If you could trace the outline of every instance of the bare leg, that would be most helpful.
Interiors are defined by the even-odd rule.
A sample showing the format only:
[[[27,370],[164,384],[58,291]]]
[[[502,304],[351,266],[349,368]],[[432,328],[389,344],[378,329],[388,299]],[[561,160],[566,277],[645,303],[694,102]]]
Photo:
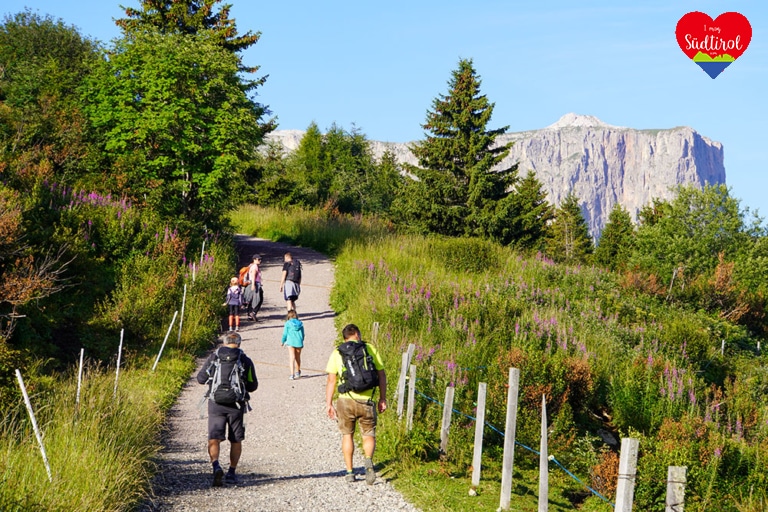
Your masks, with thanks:
[[[347,471],[352,471],[353,467],[353,457],[354,449],[353,434],[342,434],[342,450],[345,463]]]
[[[376,442],[376,438],[373,436],[362,436],[362,440],[363,448],[364,453],[367,458],[372,458],[375,450]]]
[[[210,459],[212,463],[219,459],[220,449],[220,440],[216,439],[209,439],[208,444],[208,451]]]
[[[230,469],[234,470],[238,464],[242,451],[242,442],[230,442],[231,445],[230,450]]]
[[[301,348],[293,348],[296,367],[296,372],[301,372]]]
[[[289,358],[289,362],[290,374],[294,376],[295,370],[295,348],[290,346],[288,348]]]

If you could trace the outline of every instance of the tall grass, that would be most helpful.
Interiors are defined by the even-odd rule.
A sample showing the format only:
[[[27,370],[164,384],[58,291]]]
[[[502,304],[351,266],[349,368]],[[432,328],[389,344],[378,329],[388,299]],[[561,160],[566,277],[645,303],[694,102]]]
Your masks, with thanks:
[[[44,434],[44,443],[52,474],[52,483],[48,478],[25,408],[21,405],[0,421],[0,441],[4,449],[4,464],[1,476],[0,505],[1,510],[43,510],[58,511],[91,510],[109,511],[128,510],[140,501],[145,491],[144,486],[153,472],[152,459],[158,450],[165,409],[179,392],[182,384],[192,370],[190,359],[168,359],[155,373],[146,368],[129,368],[121,372],[117,396],[113,399],[114,373],[91,363],[85,372],[79,407],[75,404],[76,378],[62,379],[54,392],[32,395],[31,400],[41,429]]]
[[[753,354],[740,351],[727,358],[719,354],[720,337],[725,333],[731,346],[749,346],[747,332],[698,311],[671,306],[623,285],[619,276],[598,269],[558,265],[543,257],[525,257],[483,241],[409,237],[394,237],[367,243],[349,244],[337,259],[337,274],[332,303],[342,323],[350,321],[366,327],[377,321],[381,326],[378,342],[394,381],[402,352],[410,342],[416,345],[414,363],[418,365],[417,389],[432,399],[419,399],[415,413],[416,428],[409,435],[384,414],[381,443],[379,448],[401,478],[426,464],[451,477],[468,479],[470,473],[474,404],[478,382],[488,382],[487,422],[501,430],[504,424],[507,370],[510,366],[521,369],[520,410],[518,416],[517,440],[527,446],[538,446],[541,395],[547,396],[551,452],[584,480],[599,482],[615,460],[602,457],[612,449],[594,433],[601,428],[619,437],[639,437],[642,448],[636,502],[643,510],[662,504],[667,465],[688,465],[690,510],[711,510],[715,503],[723,507],[723,498],[736,490],[754,503],[765,496],[759,485],[768,474],[757,462],[766,456],[768,411],[759,398],[764,381]],[[454,418],[447,457],[437,458],[435,434],[442,410],[433,402],[441,400],[446,386],[455,387]],[[598,498],[588,498],[579,484],[566,480],[557,492],[594,511],[606,508]],[[487,431],[488,453],[484,464],[493,469],[499,468],[501,436],[495,430]],[[518,471],[534,470],[538,459],[520,448],[515,459]],[[439,497],[431,494],[424,500],[431,508]],[[493,475],[484,485],[494,488]]]
[[[118,285],[109,299],[100,306],[100,317],[93,320],[115,334],[101,343],[102,350],[116,354],[119,340],[117,333],[122,322],[130,322],[131,329],[127,329],[117,391],[113,399],[115,380],[114,358],[109,365],[91,360],[86,369],[79,407],[75,406],[76,376],[74,369],[61,376],[45,374],[41,364],[26,368],[24,377],[43,437],[54,480],[49,481],[23,402],[17,391],[14,405],[6,406],[6,414],[0,421],[0,444],[3,448],[5,463],[0,471],[0,510],[30,510],[70,511],[77,510],[121,511],[133,509],[146,494],[154,469],[154,459],[159,449],[166,413],[194,368],[195,355],[215,341],[220,303],[220,290],[225,286],[233,268],[234,252],[230,244],[210,239],[201,265],[195,255],[195,275],[192,279],[192,263],[180,265],[163,252],[150,259],[139,253],[122,272]],[[178,336],[178,321],[172,331],[156,370],[151,370],[167,330],[174,308],[180,309],[184,283],[187,287],[182,335]]]
[[[378,239],[391,233],[392,227],[385,222],[371,217],[356,217],[340,215],[322,210],[309,211],[298,209],[280,210],[252,205],[244,205],[230,215],[230,221],[234,228],[235,232],[305,247],[310,247],[331,257],[336,256],[347,242]]]

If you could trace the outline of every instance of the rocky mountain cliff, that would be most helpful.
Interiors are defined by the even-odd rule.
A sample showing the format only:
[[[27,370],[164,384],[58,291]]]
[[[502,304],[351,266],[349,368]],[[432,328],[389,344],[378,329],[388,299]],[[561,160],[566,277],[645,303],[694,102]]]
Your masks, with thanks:
[[[567,114],[555,123],[543,129],[505,134],[497,139],[500,143],[515,142],[503,165],[518,163],[520,176],[532,169],[542,183],[550,202],[558,206],[571,189],[578,197],[592,236],[598,237],[606,223],[609,214],[615,204],[620,202],[635,219],[637,212],[654,198],[671,199],[674,195],[674,187],[679,184],[692,184],[698,187],[708,184],[723,184],[726,178],[722,144],[708,139],[689,127],[654,130],[640,130],[609,125],[592,116]],[[417,165],[417,161],[408,148],[408,143],[396,143],[371,141],[372,151],[378,158],[386,150],[392,151],[400,162]],[[304,132],[295,130],[283,131],[278,130],[271,135],[289,151],[297,147]]]

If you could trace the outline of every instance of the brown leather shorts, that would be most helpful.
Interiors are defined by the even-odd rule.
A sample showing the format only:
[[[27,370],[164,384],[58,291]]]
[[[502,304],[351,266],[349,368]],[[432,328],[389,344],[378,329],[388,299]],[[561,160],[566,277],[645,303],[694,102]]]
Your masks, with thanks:
[[[349,398],[339,397],[336,402],[336,412],[339,429],[342,434],[354,434],[355,426],[358,422],[362,436],[366,436],[375,437],[375,432],[377,421],[377,415],[375,403],[370,401],[366,402],[359,402]]]

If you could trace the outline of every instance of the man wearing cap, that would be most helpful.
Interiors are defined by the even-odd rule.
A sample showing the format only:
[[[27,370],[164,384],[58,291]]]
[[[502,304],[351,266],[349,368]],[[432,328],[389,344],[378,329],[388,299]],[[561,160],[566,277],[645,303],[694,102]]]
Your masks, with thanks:
[[[213,363],[216,357],[221,361],[231,361],[239,359],[244,368],[243,379],[246,391],[245,400],[231,404],[216,403],[213,399],[208,399],[208,452],[213,469],[213,486],[221,486],[225,480],[227,484],[237,484],[238,480],[235,471],[242,452],[242,442],[245,437],[244,415],[249,397],[248,393],[255,391],[258,387],[258,382],[252,360],[245,355],[240,348],[242,339],[238,333],[231,332],[224,337],[223,344],[208,357],[197,375],[197,383],[211,385]],[[230,444],[230,464],[226,477],[219,461],[220,443],[225,440],[227,431]]]

